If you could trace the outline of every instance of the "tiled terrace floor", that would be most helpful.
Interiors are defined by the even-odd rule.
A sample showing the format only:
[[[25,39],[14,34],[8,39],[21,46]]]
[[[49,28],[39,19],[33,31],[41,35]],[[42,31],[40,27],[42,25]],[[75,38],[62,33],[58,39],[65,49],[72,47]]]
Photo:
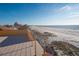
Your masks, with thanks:
[[[21,36],[18,37],[18,36],[8,37],[9,38],[3,39],[1,36],[0,38],[2,38],[0,39],[1,42],[0,42],[0,56],[34,56],[35,54],[39,56],[41,56],[43,54],[43,50],[39,43],[36,41],[36,53],[35,53],[35,41],[27,41],[28,38],[24,38],[23,36],[22,37]],[[1,39],[2,39],[2,40]],[[3,41],[2,41],[3,40]]]

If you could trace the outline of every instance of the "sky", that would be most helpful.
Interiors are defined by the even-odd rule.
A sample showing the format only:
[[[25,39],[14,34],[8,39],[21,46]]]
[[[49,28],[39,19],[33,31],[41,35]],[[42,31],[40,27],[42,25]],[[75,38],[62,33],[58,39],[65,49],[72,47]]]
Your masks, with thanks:
[[[0,23],[1,25],[8,24],[14,24],[14,22],[17,22],[22,24],[35,25],[79,25],[79,4],[75,3],[69,3],[71,4],[67,3],[46,3],[48,4],[45,3],[41,4],[43,3],[39,4],[41,3],[37,4],[39,3],[35,4],[37,3],[33,4],[35,3],[15,3],[17,4],[13,3],[6,3],[2,4],[4,3],[0,3]]]

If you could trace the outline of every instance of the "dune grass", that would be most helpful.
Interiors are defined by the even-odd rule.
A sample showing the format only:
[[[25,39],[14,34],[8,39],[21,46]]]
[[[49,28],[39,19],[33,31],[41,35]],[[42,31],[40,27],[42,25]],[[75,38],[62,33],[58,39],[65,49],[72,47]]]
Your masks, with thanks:
[[[27,30],[7,30],[3,31],[0,31],[0,36],[11,35],[15,35],[26,34],[27,32]]]

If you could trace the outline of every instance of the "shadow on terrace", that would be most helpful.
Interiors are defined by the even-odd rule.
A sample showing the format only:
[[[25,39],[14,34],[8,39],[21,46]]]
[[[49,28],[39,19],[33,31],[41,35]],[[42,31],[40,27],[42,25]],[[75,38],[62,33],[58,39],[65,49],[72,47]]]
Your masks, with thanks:
[[[7,38],[3,41],[0,43],[0,47],[8,46],[16,44],[25,43],[23,42],[28,42],[29,41],[27,36],[23,35],[19,35],[15,36],[11,35],[13,36],[8,36],[8,38]]]

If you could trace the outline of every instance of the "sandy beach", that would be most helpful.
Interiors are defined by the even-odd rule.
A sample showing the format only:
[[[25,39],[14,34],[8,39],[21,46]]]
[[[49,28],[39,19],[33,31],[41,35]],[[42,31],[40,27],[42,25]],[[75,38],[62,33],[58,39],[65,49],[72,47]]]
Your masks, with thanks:
[[[56,35],[56,37],[51,36],[53,37],[49,37],[48,41],[51,43],[53,41],[61,41],[66,42],[75,46],[79,48],[79,31],[77,30],[65,29],[55,28],[45,27],[31,26],[31,29],[42,33],[47,32],[48,32],[52,33]]]

